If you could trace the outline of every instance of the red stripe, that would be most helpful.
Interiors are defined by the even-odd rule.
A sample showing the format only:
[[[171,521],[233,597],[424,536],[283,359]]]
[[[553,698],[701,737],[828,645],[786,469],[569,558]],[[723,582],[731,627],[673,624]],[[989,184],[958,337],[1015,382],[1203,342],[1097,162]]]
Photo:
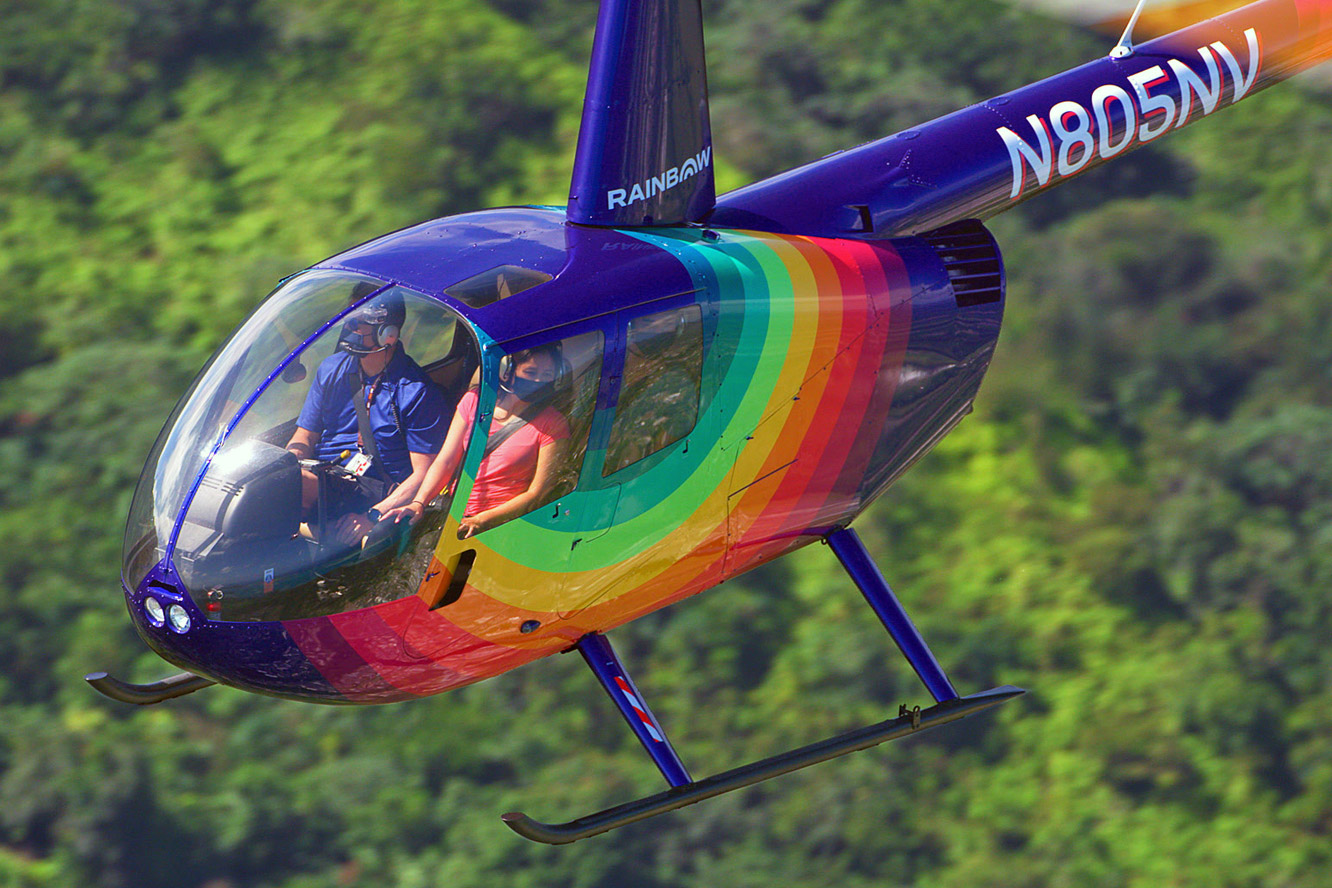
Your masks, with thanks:
[[[753,506],[743,500],[733,506],[732,515],[744,516],[746,504],[762,510],[732,543],[738,547],[759,546],[736,561],[737,568],[756,559],[763,560],[793,545],[798,537],[834,513],[841,514],[849,506],[843,499],[855,496],[856,488],[844,491],[838,482],[848,474],[847,455],[859,444],[847,428],[858,428],[871,401],[872,390],[862,384],[881,365],[887,338],[882,326],[877,325],[870,295],[879,296],[889,283],[881,263],[881,254],[866,244],[809,239],[806,248],[819,249],[839,274],[840,293],[821,294],[825,299],[840,299],[842,324],[832,366],[819,366],[819,374],[827,373],[818,403],[797,403],[782,437],[800,441],[797,462],[781,477],[776,491],[758,486],[752,496]],[[807,399],[817,387],[805,388]]]
[[[360,702],[387,702],[404,699],[408,696],[382,679],[370,664],[347,643],[327,616],[283,622],[283,626],[300,651],[331,685],[348,699]]]

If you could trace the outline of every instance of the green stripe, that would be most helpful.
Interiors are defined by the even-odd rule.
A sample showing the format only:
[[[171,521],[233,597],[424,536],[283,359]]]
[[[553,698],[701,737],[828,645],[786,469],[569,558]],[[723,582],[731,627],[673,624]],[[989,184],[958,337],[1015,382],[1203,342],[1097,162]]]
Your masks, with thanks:
[[[636,516],[617,515],[613,532],[633,545],[613,550],[604,563],[579,565],[589,569],[606,568],[629,559],[656,544],[690,519],[703,518],[710,526],[725,519],[724,513],[698,515],[703,503],[719,489],[725,492],[739,444],[760,422],[789,355],[794,328],[794,293],[791,278],[778,254],[762,239],[727,232],[721,242],[704,243],[697,232],[690,229],[653,232],[631,231],[622,232],[666,251],[683,264],[697,288],[722,297],[713,348],[734,346],[734,354],[709,356],[702,385],[716,389],[693,437],[686,461],[673,454],[673,471],[649,473],[631,481],[635,500],[653,503]],[[503,556],[523,565],[560,571],[567,562],[573,536],[588,528],[553,528],[544,509],[487,532],[484,543]],[[467,489],[480,461],[479,438],[475,432],[467,464]],[[721,364],[719,380],[714,364]],[[743,302],[734,296],[743,292]],[[462,482],[458,499],[463,499]]]

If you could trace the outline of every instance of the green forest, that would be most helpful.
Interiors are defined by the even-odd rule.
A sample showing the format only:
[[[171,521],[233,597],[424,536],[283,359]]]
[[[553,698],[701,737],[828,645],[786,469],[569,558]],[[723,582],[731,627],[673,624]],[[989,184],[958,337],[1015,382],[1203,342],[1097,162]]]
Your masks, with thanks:
[[[1332,878],[1332,169],[1332,93],[1312,80],[1275,88],[993,220],[1009,271],[1006,326],[974,412],[855,525],[962,694],[1011,683],[1032,691],[998,710],[564,848],[528,844],[499,823],[505,810],[561,821],[661,789],[660,778],[578,657],[553,657],[440,697],[381,708],[318,707],[217,688],[147,709],[110,702],[81,680],[95,668],[143,682],[174,672],[133,635],[119,590],[120,536],[140,467],[166,415],[210,353],[281,277],[385,231],[482,206],[565,202],[597,5],[587,0],[4,0],[0,12],[0,497],[0,886],[107,888],[314,888],[318,886],[664,888],[928,886],[932,888],[1326,888]],[[704,0],[719,191],[884,135],[1105,54],[1114,39],[992,0]],[[610,634],[695,776],[705,776],[930,701],[827,548],[816,546]]]

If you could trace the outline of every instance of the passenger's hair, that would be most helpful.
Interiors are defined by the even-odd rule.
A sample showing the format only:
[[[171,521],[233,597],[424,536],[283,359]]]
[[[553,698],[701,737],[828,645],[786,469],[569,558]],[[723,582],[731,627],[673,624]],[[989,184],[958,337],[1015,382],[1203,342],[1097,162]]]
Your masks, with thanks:
[[[538,355],[544,354],[554,360],[557,376],[561,371],[563,359],[561,343],[556,342],[541,345],[516,352],[509,356],[508,373],[513,374],[518,366],[528,362]]]

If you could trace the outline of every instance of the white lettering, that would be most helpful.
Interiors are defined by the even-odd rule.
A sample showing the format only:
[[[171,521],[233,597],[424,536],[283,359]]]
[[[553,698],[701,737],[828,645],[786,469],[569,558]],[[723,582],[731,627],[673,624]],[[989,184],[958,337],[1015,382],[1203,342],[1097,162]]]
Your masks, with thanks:
[[[1049,115],[1052,126],[1060,142],[1057,157],[1057,165],[1060,176],[1070,176],[1082,169],[1093,158],[1095,150],[1095,140],[1091,131],[1091,116],[1080,104],[1072,101],[1063,101],[1052,107]],[[1081,146],[1082,150],[1075,162],[1070,157],[1072,150],[1076,146]],[[1076,119],[1077,123],[1075,127],[1070,129],[1067,123],[1070,117]]]
[[[1219,99],[1223,83],[1214,53],[1207,47],[1199,48],[1199,54],[1207,67],[1210,89],[1204,85],[1203,81],[1188,65],[1177,59],[1170,59],[1169,65],[1180,85],[1180,114],[1175,126],[1180,127],[1185,125],[1192,111],[1194,94],[1200,99],[1204,117],[1215,109]]]
[[[1104,85],[1097,88],[1092,94],[1092,102],[1099,139],[1099,153],[1102,158],[1109,159],[1126,149],[1134,140],[1137,121],[1137,111],[1128,93],[1118,85]],[[1110,118],[1109,106],[1112,101],[1119,103],[1124,119],[1124,128],[1122,137],[1117,144],[1111,145],[1110,140],[1114,132],[1114,126]]]
[[[1040,187],[1046,185],[1050,179],[1053,154],[1050,134],[1044,120],[1034,115],[1028,115],[1027,120],[1035,132],[1039,147],[1039,152],[1028,144],[1008,127],[998,127],[997,132],[1004,142],[1009,152],[1013,173],[1013,182],[1010,198],[1016,199],[1024,192],[1027,166],[1029,163]]]
[[[1262,63],[1261,36],[1251,27],[1244,32],[1248,47],[1247,71],[1242,69],[1232,50],[1219,41],[1197,49],[1205,75],[1180,58],[1167,59],[1168,70],[1159,64],[1127,76],[1132,93],[1115,84],[1100,85],[1091,94],[1091,110],[1076,101],[1062,101],[1053,105],[1046,116],[1029,115],[1025,118],[1036,136],[1033,144],[1007,127],[995,128],[1008,151],[1012,170],[1011,199],[1021,198],[1027,186],[1029,168],[1039,187],[1048,185],[1057,169],[1059,177],[1070,177],[1085,168],[1098,155],[1107,160],[1129,149],[1135,141],[1148,142],[1189,121],[1196,103],[1205,117],[1218,107],[1228,71],[1234,84],[1232,103],[1240,100],[1255,87]],[[1171,85],[1172,75],[1178,86],[1178,99]]]
[[[1176,114],[1176,104],[1173,98],[1168,95],[1150,96],[1148,89],[1166,82],[1169,78],[1165,71],[1158,65],[1131,75],[1127,78],[1137,93],[1143,122],[1138,132],[1140,141],[1147,142],[1157,138],[1170,128]],[[1162,114],[1159,126],[1153,128],[1148,118],[1157,113]]]
[[[1211,44],[1211,48],[1217,52],[1226,63],[1234,82],[1232,104],[1241,100],[1253,86],[1261,66],[1261,42],[1254,28],[1250,28],[1245,31],[1249,55],[1249,70],[1246,78],[1242,79],[1239,64],[1232,52],[1224,43],[1218,41]]]
[[[711,164],[711,146],[706,146],[696,156],[688,158],[681,166],[671,168],[640,183],[633,184],[631,189],[614,189],[607,192],[608,209],[612,209],[650,198],[667,190],[701,173]]]

